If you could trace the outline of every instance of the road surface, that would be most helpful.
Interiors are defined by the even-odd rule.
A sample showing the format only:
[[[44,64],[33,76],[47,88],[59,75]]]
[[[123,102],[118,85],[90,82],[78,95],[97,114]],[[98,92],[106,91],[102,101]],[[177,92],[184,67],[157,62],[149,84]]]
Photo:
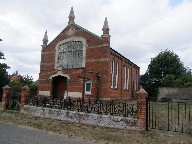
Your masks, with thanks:
[[[0,144],[92,144],[89,142],[81,140],[82,141],[80,141],[68,138],[64,136],[56,135],[45,132],[24,127],[21,127],[8,124],[0,123]]]

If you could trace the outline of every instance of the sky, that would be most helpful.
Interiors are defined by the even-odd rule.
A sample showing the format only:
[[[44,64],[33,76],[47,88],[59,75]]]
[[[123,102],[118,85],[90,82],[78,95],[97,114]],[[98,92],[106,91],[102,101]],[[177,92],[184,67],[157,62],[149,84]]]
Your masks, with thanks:
[[[107,17],[110,30],[111,42],[111,47],[129,59],[140,67],[140,74],[144,74],[146,71],[151,59],[158,55],[158,53],[167,49],[172,51],[179,56],[185,67],[192,68],[192,0],[59,0],[55,1],[51,0],[0,0],[0,39],[4,40],[0,42],[0,50],[4,53],[6,60],[0,60],[1,63],[7,63],[11,68],[7,71],[11,74],[17,71],[22,75],[28,75],[33,76],[34,80],[37,80],[39,73],[42,40],[46,29],[48,32],[49,43],[68,25],[68,17],[71,7],[73,6],[75,17],[75,23],[101,37],[105,17]]]

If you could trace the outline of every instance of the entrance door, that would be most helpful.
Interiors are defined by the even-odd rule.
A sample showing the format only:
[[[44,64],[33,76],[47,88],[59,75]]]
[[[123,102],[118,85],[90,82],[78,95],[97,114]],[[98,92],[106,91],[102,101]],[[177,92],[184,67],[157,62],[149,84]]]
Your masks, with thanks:
[[[67,78],[66,77],[58,76],[56,77],[54,77],[53,80],[53,97],[54,99],[58,99],[63,98],[64,92],[67,91]]]

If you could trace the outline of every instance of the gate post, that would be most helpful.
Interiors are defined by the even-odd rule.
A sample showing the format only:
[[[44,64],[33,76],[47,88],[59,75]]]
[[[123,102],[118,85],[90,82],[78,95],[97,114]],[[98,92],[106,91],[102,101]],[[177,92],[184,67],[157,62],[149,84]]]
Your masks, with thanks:
[[[148,97],[148,93],[142,88],[137,92],[136,91],[137,103],[137,117],[139,120],[139,125],[142,126],[146,131],[147,129],[147,124],[146,126],[147,122],[147,111],[146,106],[147,100],[146,98]]]
[[[2,110],[6,110],[7,98],[8,93],[10,92],[11,88],[11,87],[7,85],[2,88],[3,90],[2,104]]]
[[[21,88],[21,99],[20,110],[22,110],[24,105],[25,105],[25,103],[29,95],[30,89],[28,86],[25,86]]]

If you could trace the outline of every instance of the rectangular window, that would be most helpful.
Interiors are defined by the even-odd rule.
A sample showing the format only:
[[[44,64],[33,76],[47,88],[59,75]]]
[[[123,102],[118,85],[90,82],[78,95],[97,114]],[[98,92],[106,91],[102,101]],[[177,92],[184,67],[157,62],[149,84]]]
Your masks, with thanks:
[[[85,93],[87,94],[91,94],[92,87],[92,83],[90,82],[86,82],[85,85]]]

